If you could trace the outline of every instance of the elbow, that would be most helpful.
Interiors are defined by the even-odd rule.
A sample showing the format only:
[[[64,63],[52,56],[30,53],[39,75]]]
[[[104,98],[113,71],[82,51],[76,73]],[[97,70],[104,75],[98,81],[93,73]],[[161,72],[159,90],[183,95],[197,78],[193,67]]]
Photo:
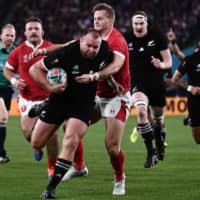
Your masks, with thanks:
[[[172,66],[172,58],[170,58],[167,63],[168,64],[166,64],[168,68],[171,68]]]

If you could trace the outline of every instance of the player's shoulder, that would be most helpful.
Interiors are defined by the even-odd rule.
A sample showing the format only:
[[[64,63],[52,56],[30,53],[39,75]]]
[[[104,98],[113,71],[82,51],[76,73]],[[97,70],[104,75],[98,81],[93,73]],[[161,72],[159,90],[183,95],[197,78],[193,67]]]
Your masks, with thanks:
[[[79,52],[80,50],[80,40],[75,40],[77,41],[73,42],[70,44],[61,49],[62,52]]]
[[[54,56],[63,57],[65,60],[66,55],[67,56],[69,60],[70,59],[72,58],[73,60],[73,55],[77,54],[77,56],[80,51],[80,44],[79,40],[76,41],[60,49],[54,53]]]
[[[154,28],[150,28],[148,31],[148,36],[156,39],[156,38],[160,39],[158,38],[165,38],[165,35],[158,29]]]
[[[120,31],[115,28],[114,28],[111,33],[108,40],[109,45],[112,46],[113,44],[116,45],[120,46],[127,45],[126,39],[125,38]]]
[[[50,46],[54,44],[52,42],[47,40],[43,40],[42,46]]]
[[[23,49],[25,48],[23,47],[27,47],[26,46],[25,42],[23,42],[13,48],[10,53],[11,55],[16,54],[19,52]]]
[[[114,28],[113,29],[111,33],[111,37],[114,38],[124,39],[124,36],[123,35],[118,29]]]

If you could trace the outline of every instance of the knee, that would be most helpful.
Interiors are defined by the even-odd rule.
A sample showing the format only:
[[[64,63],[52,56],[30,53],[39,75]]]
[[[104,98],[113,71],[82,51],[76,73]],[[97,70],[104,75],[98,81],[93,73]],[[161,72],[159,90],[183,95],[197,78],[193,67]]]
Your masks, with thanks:
[[[118,146],[120,146],[118,144],[111,141],[112,142],[105,141],[105,145],[108,153],[110,156],[114,157],[118,155],[119,151],[118,148],[119,150]]]
[[[40,143],[36,141],[31,141],[31,144],[34,149],[41,149],[42,147]]]
[[[153,122],[154,126],[158,128],[162,128],[164,125],[164,115],[159,115],[161,116],[154,116],[153,118]]]
[[[68,149],[74,150],[75,151],[78,145],[79,141],[78,137],[74,136],[71,135],[71,136],[66,137],[63,141],[63,148]]]
[[[0,123],[5,124],[6,124],[8,119],[8,115],[6,114],[4,114],[0,116]]]
[[[148,113],[146,109],[144,108],[140,108],[139,110],[138,108],[137,115],[137,116],[141,122],[142,121],[145,120],[145,122],[148,118]]]

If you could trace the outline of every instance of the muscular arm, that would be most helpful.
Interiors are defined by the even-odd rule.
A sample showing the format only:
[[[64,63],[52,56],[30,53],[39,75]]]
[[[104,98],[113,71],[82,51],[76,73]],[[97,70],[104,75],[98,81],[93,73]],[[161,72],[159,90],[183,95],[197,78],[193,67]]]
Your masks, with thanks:
[[[181,61],[183,61],[185,57],[185,56],[181,50],[180,49],[177,43],[176,42],[176,36],[172,29],[171,28],[167,35],[168,39],[168,40],[170,43],[170,48],[179,59]]]
[[[62,48],[67,46],[72,43],[76,41],[74,40],[72,40],[63,44],[55,44],[46,48],[46,55],[48,55]]]
[[[123,56],[116,53],[114,53],[113,60],[112,62],[108,64],[105,68],[93,74],[84,74],[75,78],[77,82],[82,83],[87,83],[91,81],[96,81],[100,79],[106,79],[112,75],[118,72],[123,65],[124,63],[125,58]]]
[[[167,50],[164,50],[160,52],[163,60],[164,66],[165,66],[164,69],[170,69],[172,66],[172,61],[171,54],[169,50],[170,49],[165,49]]]
[[[4,70],[4,76],[5,76],[7,80],[11,81],[11,78],[13,78],[15,74],[14,70],[10,69],[11,68],[4,67],[3,72]]]
[[[44,65],[43,60],[41,60],[39,61],[30,67],[29,72],[32,78],[44,89],[50,92],[51,93],[56,93],[63,92],[65,90],[66,86],[67,85],[62,84],[52,85],[50,85],[47,79],[47,70]]]
[[[172,78],[172,82],[177,86],[182,88],[186,90],[188,85],[187,82],[187,81],[181,79],[182,75],[178,70],[176,70]]]
[[[161,51],[160,52],[161,56],[163,61],[162,61],[158,58],[153,57],[155,56],[150,57],[152,58],[151,62],[156,68],[165,70],[170,69],[172,65],[172,61],[171,54],[169,50],[170,49],[166,49]]]
[[[118,53],[114,53],[113,60],[112,62],[107,65],[104,69],[98,72],[99,74],[99,78],[101,79],[105,79],[112,75],[116,73],[120,70],[124,63],[125,59],[125,57],[122,57],[124,56],[120,54],[120,56]]]
[[[180,49],[177,43],[175,42],[174,42],[170,44],[171,49],[177,57],[178,57],[180,61],[183,61],[185,57],[185,56],[181,50]]]
[[[181,79],[182,75],[178,70],[176,70],[172,78],[173,83],[174,83],[178,86],[186,90],[192,94],[193,95],[200,95],[200,87],[198,86],[188,85],[187,81]]]
[[[16,89],[21,90],[22,90],[26,87],[26,83],[21,78],[17,79],[15,77],[15,71],[10,68],[6,65],[4,68],[3,73],[4,71],[4,77],[5,75],[6,79],[10,81],[12,85],[16,87]]]
[[[48,55],[56,51],[69,45],[74,42],[75,42],[75,40],[71,40],[71,41],[61,44],[55,44],[51,46],[45,48],[39,49],[34,50],[32,53],[31,57],[35,57],[41,55]]]

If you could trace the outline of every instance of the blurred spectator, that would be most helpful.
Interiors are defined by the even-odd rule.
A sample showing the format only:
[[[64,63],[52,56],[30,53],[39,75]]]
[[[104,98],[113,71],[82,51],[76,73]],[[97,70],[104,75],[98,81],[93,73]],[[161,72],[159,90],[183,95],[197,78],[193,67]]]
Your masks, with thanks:
[[[72,0],[64,1],[66,0],[53,1],[43,0],[37,1],[23,0],[19,1],[9,0],[9,4],[13,6],[8,6],[8,0],[1,0],[0,6],[5,8],[1,15],[1,23],[3,24],[10,20],[16,27],[18,35],[17,44],[24,40],[23,27],[24,19],[31,15],[35,15],[41,18],[44,22],[45,30],[49,30],[45,34],[45,38],[55,42],[63,42],[80,36],[85,28],[92,25],[92,17],[89,12],[93,5],[101,1],[99,0]],[[163,33],[165,33],[169,30],[169,26],[173,28],[178,39],[177,41],[181,48],[190,45],[198,40],[200,20],[200,4],[198,0],[189,1],[185,0],[180,1],[170,0],[166,1],[152,0],[147,1],[135,0],[134,1],[128,0],[104,0],[104,2],[108,2],[115,8],[117,15],[117,22],[116,27],[120,29],[121,32],[127,32],[130,25],[130,19],[134,11],[139,10],[145,11],[150,17],[152,24],[157,24]]]

